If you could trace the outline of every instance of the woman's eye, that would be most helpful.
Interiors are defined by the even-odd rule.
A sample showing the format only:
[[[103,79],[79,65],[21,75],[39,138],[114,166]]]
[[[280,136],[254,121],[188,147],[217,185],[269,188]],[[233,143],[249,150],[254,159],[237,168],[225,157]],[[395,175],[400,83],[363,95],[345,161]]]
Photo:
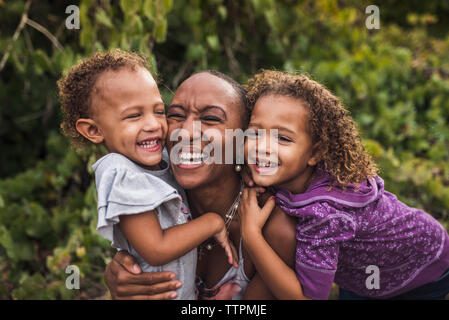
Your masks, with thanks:
[[[161,115],[165,115],[165,111],[161,110],[157,110],[156,112],[155,110],[155,114]]]
[[[169,118],[184,118],[184,115],[182,114],[172,113],[170,113],[166,116]]]
[[[203,120],[207,121],[220,122],[221,120],[220,118],[208,116],[207,117],[203,117]]]

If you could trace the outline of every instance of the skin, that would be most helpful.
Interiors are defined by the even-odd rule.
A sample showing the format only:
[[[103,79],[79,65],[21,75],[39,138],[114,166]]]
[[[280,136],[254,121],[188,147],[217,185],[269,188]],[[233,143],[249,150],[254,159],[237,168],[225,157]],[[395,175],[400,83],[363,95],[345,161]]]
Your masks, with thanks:
[[[245,149],[247,155],[255,156],[256,161],[266,162],[270,160],[278,165],[277,170],[261,168],[256,164],[248,164],[250,172],[256,184],[263,186],[271,186],[287,189],[294,193],[303,193],[309,182],[318,159],[316,152],[318,143],[314,144],[310,135],[307,130],[308,112],[302,102],[292,97],[277,95],[265,95],[258,99],[252,112],[248,129],[258,130],[264,129],[267,134],[259,136],[253,135],[246,140]],[[271,140],[267,138],[268,133],[272,129],[278,129],[278,136]],[[259,143],[265,140],[266,143]]]
[[[93,119],[78,119],[77,128],[79,132],[92,142],[104,144],[109,152],[114,152],[122,154],[139,165],[150,170],[159,169],[162,156],[162,150],[167,133],[167,124],[164,107],[157,85],[149,72],[143,68],[132,69],[128,68],[122,68],[115,71],[107,71],[101,74],[96,82],[92,99]],[[199,245],[207,239],[213,236],[218,244],[224,249],[227,261],[237,267],[237,259],[236,252],[229,242],[223,219],[217,213],[209,212],[188,223],[178,225],[162,230],[155,212],[149,211],[143,213],[121,216],[119,225],[121,230],[133,248],[138,252],[141,257],[151,265],[160,266],[179,258]]]
[[[294,193],[301,193],[305,191],[310,183],[314,168],[319,159],[316,151],[318,144],[313,144],[312,139],[307,130],[308,113],[301,101],[291,97],[276,95],[267,95],[260,98],[256,103],[252,113],[249,128],[270,130],[277,129],[279,133],[278,137],[269,142],[266,148],[259,150],[264,159],[275,159],[279,165],[276,171],[270,169],[263,173],[257,164],[249,166],[255,182],[264,186],[272,185],[289,190]],[[303,294],[301,285],[296,276],[294,269],[286,263],[273,249],[268,243],[263,235],[262,230],[270,214],[266,208],[259,208],[254,190],[244,189],[240,209],[242,234],[245,245],[248,250],[252,260],[264,282],[278,299],[309,299]],[[246,143],[246,154],[258,148],[257,137],[249,137]],[[265,135],[260,138],[265,139]]]
[[[198,133],[194,132],[193,121],[200,121],[202,133],[208,129],[214,129],[221,134],[223,151],[225,147],[225,129],[243,128],[246,124],[242,122],[241,112],[243,107],[231,85],[222,79],[207,73],[200,73],[192,76],[182,83],[176,92],[167,113],[168,127],[168,138],[175,129],[184,129],[192,146],[198,137]],[[171,164],[174,175],[179,184],[186,189],[192,215],[197,218],[211,211],[224,216],[236,197],[240,187],[240,178],[234,170],[234,165],[212,163],[188,168]],[[141,273],[132,256],[120,251],[105,269],[105,279],[114,299],[171,299],[176,297],[175,289],[183,284],[174,279],[175,275],[169,272],[159,273]],[[284,259],[288,265],[294,265],[295,235],[295,222],[282,212],[275,211],[268,220],[264,228],[264,235],[277,254]],[[198,261],[197,272],[209,288],[214,286],[229,269],[223,250],[216,246]],[[257,273],[245,248],[243,248],[244,266],[245,273],[252,279],[244,295],[245,299],[274,299],[273,295]],[[230,241],[238,248],[241,236],[240,227],[240,220],[238,216],[233,219],[228,229]],[[270,212],[269,206],[274,207],[274,200],[268,200],[265,205]],[[175,142],[168,141],[167,146],[170,152]],[[209,142],[201,142],[202,149]]]
[[[162,149],[165,143],[165,137],[167,133],[167,124],[164,111],[164,106],[156,83],[150,73],[145,68],[139,68],[135,71],[129,68],[122,68],[117,71],[112,70],[103,72],[96,81],[91,100],[91,111],[92,115],[90,119],[79,119],[76,124],[77,130],[90,141],[97,144],[104,143],[109,152],[121,153],[138,164],[151,170],[157,169],[162,157]],[[141,142],[155,140],[156,144],[154,148],[144,148]]]

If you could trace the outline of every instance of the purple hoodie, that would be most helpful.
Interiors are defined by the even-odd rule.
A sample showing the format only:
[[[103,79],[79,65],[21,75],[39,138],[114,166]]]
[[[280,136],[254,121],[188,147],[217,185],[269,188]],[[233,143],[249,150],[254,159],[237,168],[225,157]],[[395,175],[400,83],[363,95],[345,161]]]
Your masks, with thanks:
[[[326,171],[319,169],[314,180],[303,194],[295,194],[283,189],[275,189],[276,203],[288,214],[298,218],[296,233],[297,242],[295,271],[303,289],[304,295],[313,299],[327,299],[333,282],[343,288],[368,297],[389,298],[436,280],[449,266],[449,237],[447,232],[438,221],[424,211],[406,206],[392,194],[384,190],[384,181],[377,176],[361,184],[357,191],[354,186],[348,186],[346,190],[335,187],[330,191],[331,177]],[[376,273],[378,277],[379,288],[376,287]],[[378,273],[372,270],[377,268]]]

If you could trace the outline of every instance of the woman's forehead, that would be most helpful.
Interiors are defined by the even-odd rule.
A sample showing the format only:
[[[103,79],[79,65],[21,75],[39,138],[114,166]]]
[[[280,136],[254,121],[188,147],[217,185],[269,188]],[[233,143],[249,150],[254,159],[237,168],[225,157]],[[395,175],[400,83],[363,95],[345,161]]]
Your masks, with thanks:
[[[218,105],[224,107],[229,107],[236,103],[237,95],[231,84],[220,78],[205,72],[203,73],[195,74],[184,81],[175,92],[172,103],[179,103],[186,104],[186,107],[199,107],[207,105]]]

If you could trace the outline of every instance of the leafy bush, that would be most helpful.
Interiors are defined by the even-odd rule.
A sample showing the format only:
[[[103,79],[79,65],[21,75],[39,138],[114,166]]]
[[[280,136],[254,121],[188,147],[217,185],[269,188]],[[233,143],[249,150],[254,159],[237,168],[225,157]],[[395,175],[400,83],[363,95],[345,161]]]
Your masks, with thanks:
[[[410,1],[410,11],[397,1],[385,1],[380,5],[381,25],[380,30],[366,30],[365,4],[359,1],[313,0],[300,1],[249,0],[245,1],[201,0],[177,1],[169,0],[103,1],[79,0],[81,30],[65,29],[65,5],[61,2],[0,1],[0,57],[8,56],[3,67],[0,63],[0,136],[2,140],[0,166],[0,299],[49,299],[104,298],[106,291],[103,278],[104,267],[114,254],[109,244],[96,233],[96,195],[90,167],[104,150],[88,149],[78,153],[70,149],[68,142],[59,132],[60,116],[55,82],[68,67],[95,51],[118,47],[140,51],[148,57],[158,75],[163,99],[168,102],[179,83],[194,71],[209,68],[227,73],[242,83],[261,68],[272,68],[306,72],[340,96],[360,127],[367,148],[379,163],[388,190],[410,205],[424,209],[436,217],[445,227],[449,228],[449,49],[448,23],[442,20],[449,12],[446,1]],[[67,290],[65,267],[70,264],[77,265],[81,272],[81,290]],[[22,16],[31,19],[19,29]]]

